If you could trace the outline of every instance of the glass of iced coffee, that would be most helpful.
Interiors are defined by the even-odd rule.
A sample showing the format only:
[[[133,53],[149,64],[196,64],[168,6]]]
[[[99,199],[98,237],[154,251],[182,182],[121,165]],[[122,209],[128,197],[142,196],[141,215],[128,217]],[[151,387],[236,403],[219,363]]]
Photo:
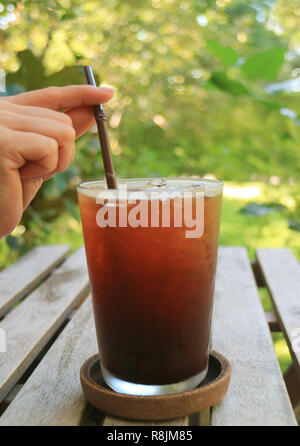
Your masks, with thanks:
[[[78,194],[92,296],[102,374],[107,385],[118,392],[136,395],[159,395],[182,392],[197,387],[205,377],[208,365],[210,332],[216,267],[223,183],[217,180],[172,178],[168,179],[140,179],[118,180],[118,190],[108,190],[105,181],[97,181],[80,184]]]

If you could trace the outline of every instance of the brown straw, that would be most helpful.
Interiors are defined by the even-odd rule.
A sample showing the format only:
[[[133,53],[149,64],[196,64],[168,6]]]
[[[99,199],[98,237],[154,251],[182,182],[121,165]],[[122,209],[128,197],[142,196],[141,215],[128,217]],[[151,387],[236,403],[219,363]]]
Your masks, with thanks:
[[[117,184],[113,165],[110,147],[108,135],[107,130],[105,124],[106,119],[102,105],[98,104],[93,106],[94,114],[97,126],[102,156],[107,185],[108,189],[117,189]],[[89,66],[84,66],[84,72],[87,84],[91,85],[96,86],[91,66],[87,65]]]

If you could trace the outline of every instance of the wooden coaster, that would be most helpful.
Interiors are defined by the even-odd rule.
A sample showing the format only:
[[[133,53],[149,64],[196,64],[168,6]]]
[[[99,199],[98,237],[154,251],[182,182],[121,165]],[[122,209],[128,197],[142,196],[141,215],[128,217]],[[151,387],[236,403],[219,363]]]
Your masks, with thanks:
[[[209,358],[209,366],[207,375],[204,381],[194,390],[169,395],[157,396],[134,396],[116,392],[110,389],[103,380],[101,373],[99,355],[95,355],[87,359],[83,364],[80,370],[80,376],[82,388],[86,398],[90,404],[104,412],[125,418],[140,420],[168,420],[181,417],[204,410],[216,404],[223,398],[227,391],[230,379],[231,366],[228,360],[218,352],[211,350]]]

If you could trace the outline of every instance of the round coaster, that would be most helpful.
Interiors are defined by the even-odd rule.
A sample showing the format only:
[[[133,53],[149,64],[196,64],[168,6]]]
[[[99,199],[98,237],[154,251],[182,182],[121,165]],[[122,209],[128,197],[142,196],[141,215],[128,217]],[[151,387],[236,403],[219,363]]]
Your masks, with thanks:
[[[159,396],[134,396],[115,392],[108,387],[102,378],[100,364],[99,355],[94,355],[86,360],[81,367],[80,372],[81,385],[86,398],[91,405],[104,412],[125,418],[140,420],[168,420],[181,417],[204,410],[218,403],[225,396],[230,380],[231,366],[228,360],[218,352],[212,350],[210,351],[208,372],[206,378],[198,387],[193,390],[174,394]]]

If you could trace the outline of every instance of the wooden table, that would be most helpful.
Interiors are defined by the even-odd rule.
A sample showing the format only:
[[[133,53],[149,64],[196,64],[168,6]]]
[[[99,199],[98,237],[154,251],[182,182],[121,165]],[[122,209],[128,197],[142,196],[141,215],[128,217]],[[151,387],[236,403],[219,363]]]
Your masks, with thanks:
[[[103,425],[107,426],[136,425],[172,425],[183,426],[209,423],[213,426],[228,425],[295,425],[296,421],[291,402],[295,405],[300,401],[300,266],[289,249],[258,249],[256,262],[250,263],[245,247],[220,247],[219,254],[213,320],[212,347],[224,354],[232,363],[232,376],[228,391],[222,402],[209,411],[186,418],[158,423],[147,423],[118,419],[97,411],[87,404],[82,393],[79,377],[80,366],[86,358],[97,352],[88,278],[83,247],[68,258],[69,246],[40,246],[25,255],[14,264],[0,273],[0,349],[4,350],[6,343],[6,352],[0,352],[0,425]],[[270,330],[283,332],[291,352],[293,364],[283,378],[274,350]],[[274,305],[275,314],[264,314],[257,291],[260,286],[267,286]]]

